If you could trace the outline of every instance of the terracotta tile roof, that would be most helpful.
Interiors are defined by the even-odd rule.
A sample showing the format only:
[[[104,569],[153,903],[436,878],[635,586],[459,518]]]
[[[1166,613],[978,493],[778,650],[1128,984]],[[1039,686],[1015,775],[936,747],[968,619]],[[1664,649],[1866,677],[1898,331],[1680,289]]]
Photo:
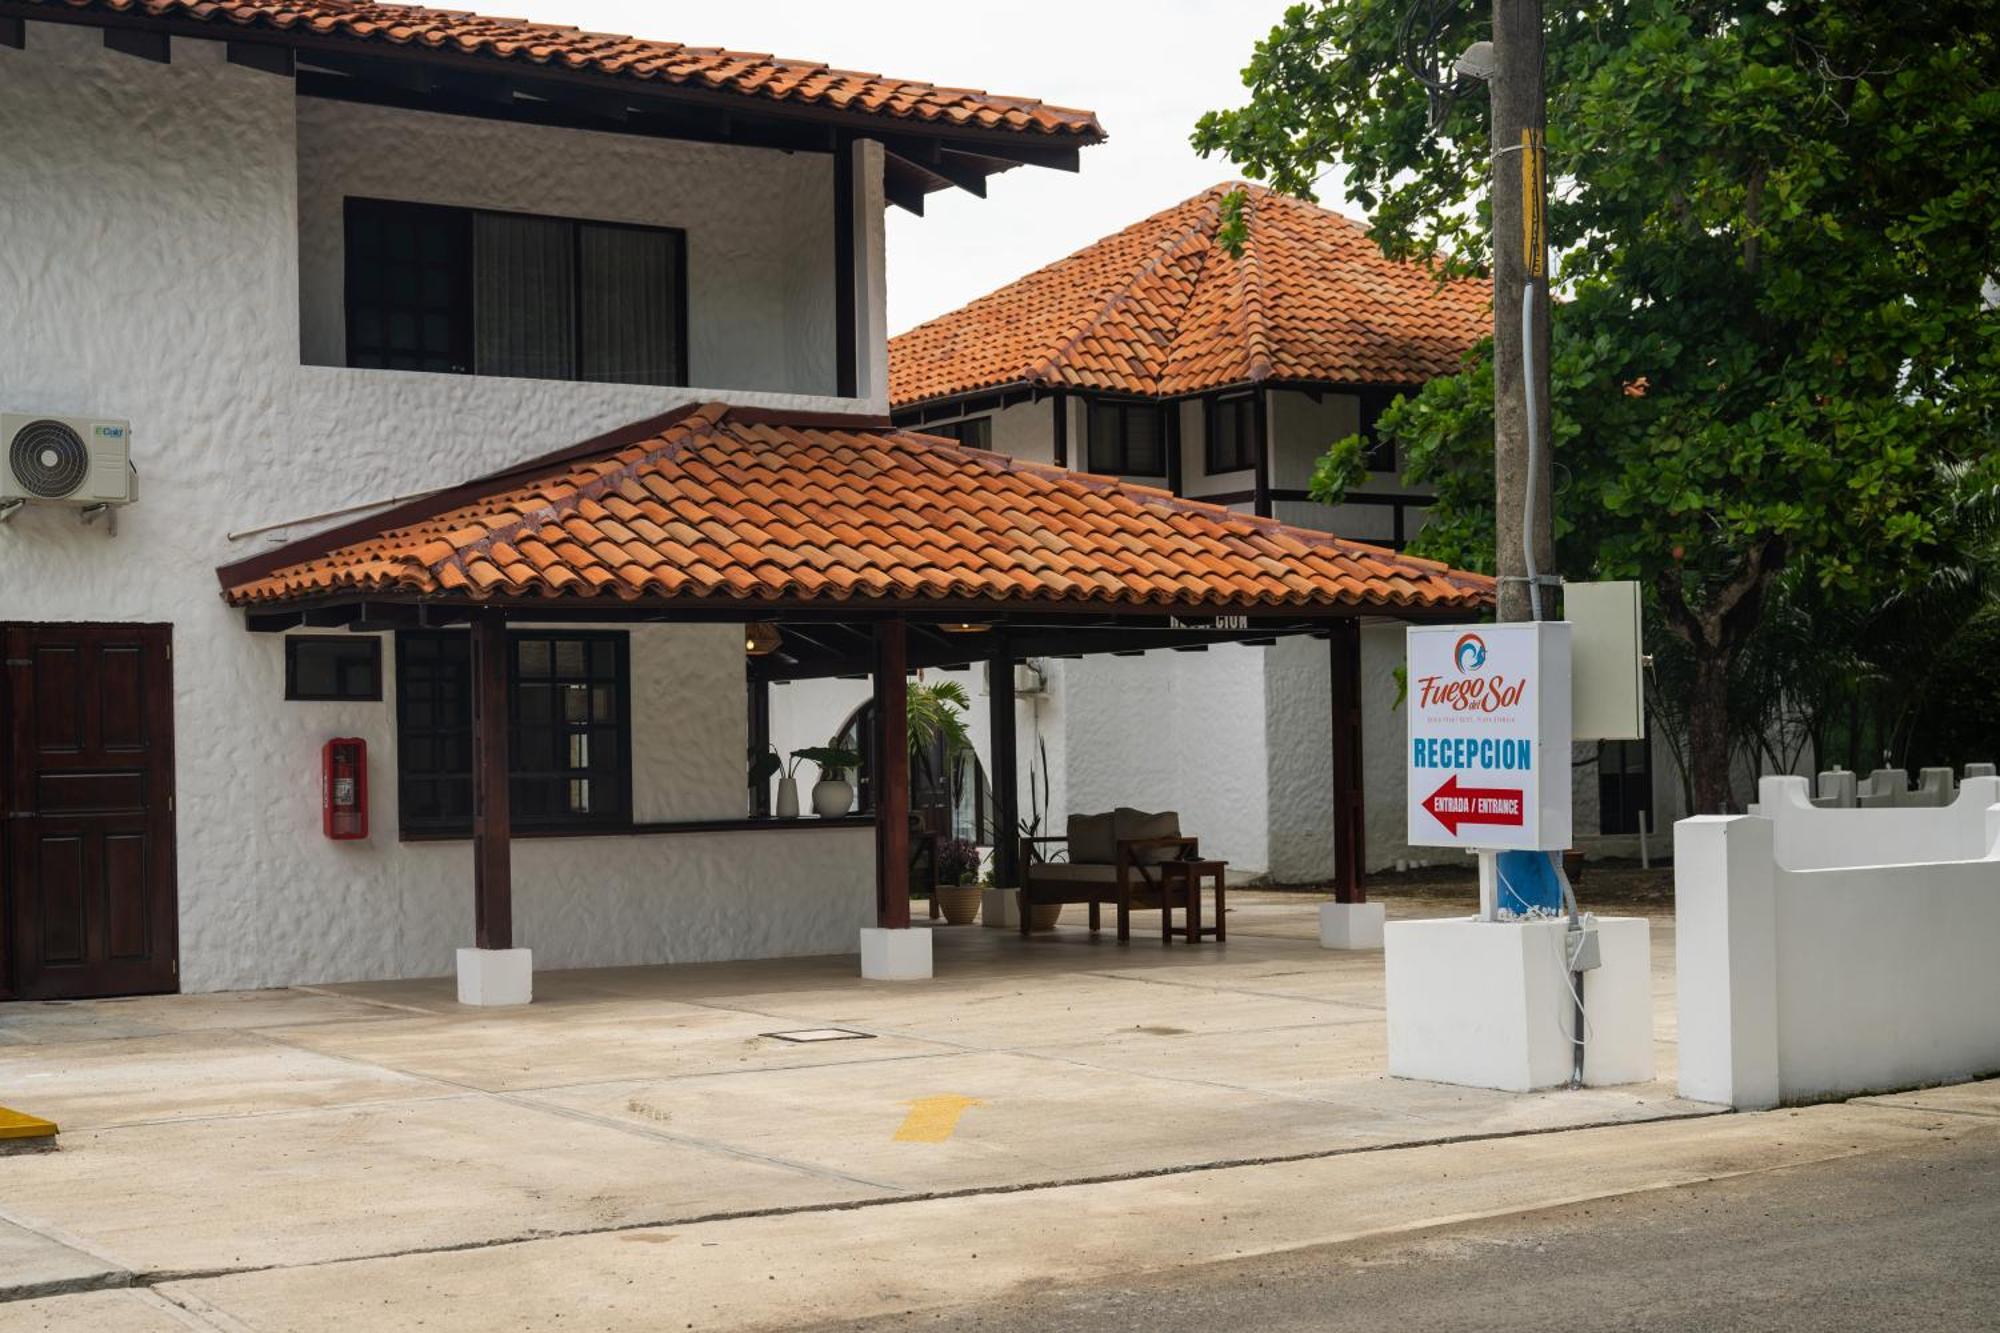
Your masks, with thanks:
[[[1457,369],[1464,352],[1490,331],[1490,283],[1463,279],[1440,288],[1429,270],[1384,258],[1361,224],[1328,210],[1257,186],[1226,182],[890,340],[890,396],[900,406],[1004,385],[1029,384],[1172,396],[1258,381],[1309,381],[1354,384],[1413,385]],[[1247,242],[1241,259],[1232,258],[1216,242],[1225,196],[1238,187],[1246,191]]]
[[[1277,606],[1476,611],[1491,602],[1493,581],[1431,562],[1170,496],[1164,492],[959,447],[942,439],[847,420],[822,423],[715,403],[688,409],[219,571],[227,602],[252,607],[344,595],[470,599],[681,599],[813,602],[879,599],[1020,602],[1083,602],[1224,610]]]
[[[1104,136],[1093,112],[1046,105],[1038,101],[833,68],[814,62],[585,31],[575,27],[403,4],[369,3],[364,0],[29,0],[52,9],[150,17],[229,28],[260,28],[283,34],[451,53],[737,94],[779,102],[819,106],[895,119],[977,129],[1070,137],[1087,143]]]

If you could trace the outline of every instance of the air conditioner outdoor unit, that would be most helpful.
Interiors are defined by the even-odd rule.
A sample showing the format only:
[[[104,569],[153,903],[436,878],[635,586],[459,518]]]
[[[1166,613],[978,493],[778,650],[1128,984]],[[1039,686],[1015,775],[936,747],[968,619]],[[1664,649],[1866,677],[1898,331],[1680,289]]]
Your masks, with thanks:
[[[0,503],[10,508],[19,502],[38,501],[90,507],[128,504],[136,498],[136,473],[129,458],[130,425],[127,421],[10,413],[0,415]]]

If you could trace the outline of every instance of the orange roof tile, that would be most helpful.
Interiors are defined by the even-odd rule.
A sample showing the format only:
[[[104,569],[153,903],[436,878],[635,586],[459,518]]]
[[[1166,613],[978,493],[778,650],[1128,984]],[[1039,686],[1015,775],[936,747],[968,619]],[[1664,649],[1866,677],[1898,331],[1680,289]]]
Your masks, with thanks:
[[[572,26],[365,0],[28,0],[48,8],[174,20],[229,29],[260,28],[296,37],[408,48],[716,91],[775,101],[959,128],[1064,136],[1091,143],[1104,137],[1094,114],[1034,100],[832,68],[821,63],[586,31]]]
[[[1386,259],[1359,222],[1259,186],[1228,183],[1210,189],[890,341],[890,397],[899,406],[1017,383],[1170,397],[1259,381],[1411,385],[1457,370],[1463,353],[1490,332],[1490,284],[1479,279],[1439,283],[1423,266]],[[1247,241],[1241,258],[1233,258],[1215,242],[1226,195],[1244,189]]]
[[[1491,602],[1493,581],[1431,562],[1103,478],[962,448],[942,439],[848,420],[821,421],[712,403],[676,413],[217,571],[228,603],[251,608],[342,596],[496,599],[691,599],[803,603],[851,600],[1067,602],[1222,611],[1277,607],[1476,612]],[[620,523],[630,538],[609,541],[606,528]]]

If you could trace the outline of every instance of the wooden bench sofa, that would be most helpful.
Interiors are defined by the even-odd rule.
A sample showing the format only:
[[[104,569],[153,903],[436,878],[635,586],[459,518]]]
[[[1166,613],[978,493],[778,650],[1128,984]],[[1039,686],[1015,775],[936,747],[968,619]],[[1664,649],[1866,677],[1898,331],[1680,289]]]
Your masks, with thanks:
[[[1198,858],[1198,839],[1181,834],[1177,812],[1149,813],[1125,806],[1108,813],[1069,816],[1065,836],[1022,838],[1020,862],[1020,931],[1025,936],[1032,930],[1032,907],[1083,902],[1089,906],[1089,928],[1099,930],[1101,906],[1117,907],[1117,937],[1122,943],[1130,940],[1130,916],[1133,910],[1160,910],[1164,908],[1159,865],[1169,860]],[[1059,860],[1051,850],[1060,847],[1066,852]]]

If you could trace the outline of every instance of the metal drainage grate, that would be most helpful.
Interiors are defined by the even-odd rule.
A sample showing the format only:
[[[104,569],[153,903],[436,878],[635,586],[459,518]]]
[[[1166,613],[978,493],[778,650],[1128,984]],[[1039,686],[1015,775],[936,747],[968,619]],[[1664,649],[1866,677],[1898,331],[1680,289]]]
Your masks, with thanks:
[[[809,1043],[866,1039],[874,1039],[875,1034],[845,1029],[828,1027],[759,1034],[760,1036],[796,1043]]]

